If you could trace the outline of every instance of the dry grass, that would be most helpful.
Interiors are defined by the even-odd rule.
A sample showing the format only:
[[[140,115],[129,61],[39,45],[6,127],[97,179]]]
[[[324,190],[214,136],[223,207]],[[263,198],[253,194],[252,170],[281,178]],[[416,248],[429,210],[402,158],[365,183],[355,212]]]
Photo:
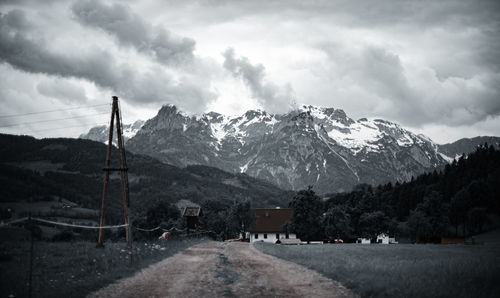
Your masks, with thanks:
[[[88,294],[120,278],[130,276],[135,272],[204,240],[196,239],[186,240],[172,240],[159,243],[134,243],[132,251],[127,249],[125,243],[107,243],[104,249],[95,248],[95,243],[85,242],[35,242],[34,248],[33,283],[33,297],[84,297]],[[16,297],[28,297],[29,255],[30,243],[25,241],[9,242],[1,241],[0,246],[0,296],[5,297],[12,295]]]
[[[334,244],[298,246],[282,246],[270,244],[257,243],[256,247],[263,252],[300,264],[317,271],[328,277],[338,281],[363,297],[500,297],[500,247],[495,245],[477,245],[473,246],[461,245],[414,245],[410,244],[388,245]]]

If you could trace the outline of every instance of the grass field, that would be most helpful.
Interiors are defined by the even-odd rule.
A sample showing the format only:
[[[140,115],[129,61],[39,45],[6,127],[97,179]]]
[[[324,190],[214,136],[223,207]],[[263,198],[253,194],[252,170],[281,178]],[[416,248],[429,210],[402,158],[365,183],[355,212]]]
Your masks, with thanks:
[[[151,243],[135,242],[132,250],[126,249],[125,243],[106,243],[105,249],[96,249],[95,243],[85,242],[48,242],[42,241],[34,243],[33,268],[33,286],[32,291],[33,297],[84,297],[88,294],[120,278],[128,276],[139,270],[204,240],[198,239],[186,240],[173,240]],[[13,242],[1,241],[0,246],[0,297],[28,297],[29,293],[28,289],[30,254],[30,241],[17,241]]]
[[[271,255],[300,264],[317,271],[330,278],[338,281],[363,297],[500,297],[500,248],[499,244],[469,245],[420,245],[408,244],[386,245],[336,244],[288,246],[259,243],[255,243],[256,248]]]

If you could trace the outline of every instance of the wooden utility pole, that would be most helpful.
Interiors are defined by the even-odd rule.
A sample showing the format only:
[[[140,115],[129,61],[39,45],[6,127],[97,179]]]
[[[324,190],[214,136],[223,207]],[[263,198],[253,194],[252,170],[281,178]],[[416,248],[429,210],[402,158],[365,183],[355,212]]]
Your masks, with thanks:
[[[109,183],[109,176],[111,171],[119,171],[121,176],[121,183],[123,204],[125,228],[126,230],[126,236],[127,246],[130,247],[132,242],[131,236],[131,232],[127,210],[129,203],[128,170],[126,160],[124,145],[122,135],[122,125],[120,117],[120,111],[118,103],[118,97],[114,96],[112,98],[112,108],[108,142],[107,155],[105,165],[103,169],[105,173],[100,217],[100,226],[97,247],[104,247],[103,243],[104,237],[105,209],[107,192]],[[113,138],[113,129],[115,117],[116,119],[117,142],[118,147],[120,166],[119,168],[111,168],[111,154]]]

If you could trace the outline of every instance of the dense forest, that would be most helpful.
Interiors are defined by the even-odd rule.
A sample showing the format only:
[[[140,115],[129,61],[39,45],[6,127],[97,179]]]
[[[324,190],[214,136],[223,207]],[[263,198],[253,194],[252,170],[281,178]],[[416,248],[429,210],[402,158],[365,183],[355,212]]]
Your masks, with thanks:
[[[497,226],[500,210],[500,151],[486,144],[467,156],[464,155],[445,167],[442,171],[423,174],[404,183],[387,184],[374,187],[364,184],[359,185],[351,192],[327,195],[325,200],[316,195],[312,188],[298,192],[290,203],[290,207],[294,209],[294,217],[291,226],[303,239],[340,238],[353,240],[359,237],[374,238],[381,232],[408,238],[420,242],[437,242],[444,236],[455,236],[466,237],[482,232],[485,228]]]

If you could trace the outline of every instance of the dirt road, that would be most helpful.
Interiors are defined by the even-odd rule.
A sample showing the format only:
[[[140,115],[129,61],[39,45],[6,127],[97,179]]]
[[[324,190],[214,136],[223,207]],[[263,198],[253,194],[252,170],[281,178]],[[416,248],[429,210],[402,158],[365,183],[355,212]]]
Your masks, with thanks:
[[[247,243],[231,243],[207,242],[192,247],[145,269],[134,276],[119,281],[90,295],[90,297],[219,297],[223,296],[236,297],[269,297],[284,296],[307,297],[355,297],[355,295],[340,284],[302,266],[275,258],[257,251],[253,246]]]

